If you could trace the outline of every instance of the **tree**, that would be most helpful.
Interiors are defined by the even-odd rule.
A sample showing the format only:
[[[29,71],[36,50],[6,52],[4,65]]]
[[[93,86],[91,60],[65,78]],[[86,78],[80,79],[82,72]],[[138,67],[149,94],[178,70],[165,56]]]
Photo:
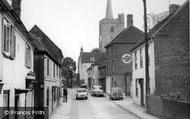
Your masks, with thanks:
[[[97,48],[95,48],[90,52],[102,52],[101,49]]]
[[[66,83],[67,87],[73,88],[72,87],[72,80],[74,76],[76,69],[76,63],[71,57],[67,57],[63,59],[62,62],[63,74],[66,79]]]
[[[75,72],[76,70],[76,63],[71,57],[67,57],[63,59],[62,62],[62,67],[72,71]]]

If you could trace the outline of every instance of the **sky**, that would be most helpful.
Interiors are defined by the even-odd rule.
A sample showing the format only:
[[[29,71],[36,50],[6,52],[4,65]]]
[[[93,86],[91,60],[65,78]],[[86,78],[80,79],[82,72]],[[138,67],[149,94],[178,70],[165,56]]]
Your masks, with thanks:
[[[81,45],[85,52],[90,52],[93,48],[97,48],[99,43],[99,21],[105,17],[106,7],[107,0],[22,0],[21,7],[21,18],[27,29],[29,30],[35,25],[39,26],[49,38],[62,50],[64,57],[71,57],[77,62],[79,56]],[[133,14],[134,25],[139,28],[143,30],[143,0],[112,0],[112,6],[114,18],[117,18],[118,13],[124,13],[125,15],[129,14]],[[168,11],[169,3],[181,4],[186,0],[147,0],[147,12],[150,13],[152,12],[157,14],[164,11]]]

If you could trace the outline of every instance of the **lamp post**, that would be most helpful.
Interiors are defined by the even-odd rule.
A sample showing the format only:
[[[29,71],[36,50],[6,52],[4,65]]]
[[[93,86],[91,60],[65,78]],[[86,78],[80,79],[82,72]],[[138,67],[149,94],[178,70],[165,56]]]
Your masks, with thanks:
[[[150,81],[149,76],[149,61],[148,46],[148,40],[147,25],[147,13],[146,0],[143,0],[144,10],[144,30],[145,34],[144,32],[145,44],[145,69],[146,83],[146,94],[150,94],[150,87],[149,84],[150,86],[149,81]]]

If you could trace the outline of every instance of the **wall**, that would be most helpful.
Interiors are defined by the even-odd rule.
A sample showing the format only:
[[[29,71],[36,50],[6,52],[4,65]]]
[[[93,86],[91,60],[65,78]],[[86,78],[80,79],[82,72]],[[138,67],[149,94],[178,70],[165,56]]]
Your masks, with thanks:
[[[3,71],[2,75],[1,75],[3,78],[3,82],[5,83],[3,87],[3,90],[7,90],[10,89],[10,106],[14,106],[14,101],[15,91],[14,93],[15,88],[25,89],[26,88],[25,83],[26,83],[25,79],[27,75],[30,71],[33,71],[33,64],[33,62],[31,67],[30,69],[25,66],[25,57],[26,43],[29,45],[32,51],[31,50],[31,55],[32,63],[33,61],[33,50],[31,44],[27,42],[26,38],[22,35],[22,34],[17,28],[8,16],[5,15],[5,16],[9,22],[11,24],[14,26],[16,38],[16,56],[14,60],[10,60],[10,59],[3,57],[2,59],[2,52],[0,54],[3,62],[0,63],[2,63],[1,67]],[[25,100],[25,95],[24,97],[22,93],[22,95],[20,95],[20,102],[21,106],[25,106],[25,104],[23,103]],[[28,102],[31,102],[30,106],[33,104],[31,100]],[[30,99],[34,98],[32,97],[28,98]],[[0,24],[2,24],[2,20],[1,22]],[[1,36],[1,40],[2,42],[2,38]],[[32,93],[34,92],[30,92],[28,93]],[[2,33],[2,28],[1,31]],[[2,51],[2,49],[0,50]]]
[[[43,72],[44,76],[44,106],[47,106],[47,90],[49,87],[49,114],[51,114],[57,106],[59,102],[59,100],[57,100],[58,96],[57,98],[58,94],[57,96],[57,90],[58,86],[60,89],[61,85],[60,81],[61,79],[59,75],[61,74],[59,74],[60,66],[58,65],[46,55],[42,56],[44,57],[44,66],[43,70],[44,74]],[[49,76],[47,73],[48,68],[47,67],[47,62],[49,59]],[[57,67],[58,67],[58,71],[55,67],[55,76],[53,75],[54,71],[54,64],[56,68]],[[51,96],[55,93],[56,100],[54,102],[53,97],[54,96]],[[52,87],[56,87],[55,92],[52,92]]]
[[[176,14],[174,18],[170,19],[170,20],[155,36],[155,54],[156,76],[156,95],[162,95],[171,97],[178,97],[183,100],[190,101],[190,83],[189,62],[189,24],[189,12],[189,7],[186,6],[186,7],[181,10]]]
[[[159,117],[165,119],[189,119],[190,117],[190,103],[188,103],[181,101],[182,102],[178,101],[177,101],[165,98],[160,96],[152,95],[147,95],[146,98],[146,104],[147,104],[146,106],[147,112],[151,114]]]
[[[140,98],[141,92],[140,93],[140,89],[141,91],[140,86],[138,82],[136,83],[136,80],[142,78],[144,82],[143,81],[144,85],[144,101],[147,99],[145,98],[146,92],[146,88],[145,67],[145,48],[143,44],[142,46],[138,47],[134,52],[133,50],[132,55],[132,70],[133,70],[132,74],[133,82],[132,80],[133,90],[133,99],[136,104],[141,105],[140,102]],[[149,69],[150,85],[150,94],[154,94],[155,92],[155,68],[154,51],[154,43],[155,42],[151,41],[149,43],[149,48],[150,62]],[[142,48],[143,63],[143,67],[140,67],[140,49]],[[135,51],[138,53],[137,54],[137,69],[135,69]],[[137,84],[138,92],[138,96],[136,96],[136,84]]]

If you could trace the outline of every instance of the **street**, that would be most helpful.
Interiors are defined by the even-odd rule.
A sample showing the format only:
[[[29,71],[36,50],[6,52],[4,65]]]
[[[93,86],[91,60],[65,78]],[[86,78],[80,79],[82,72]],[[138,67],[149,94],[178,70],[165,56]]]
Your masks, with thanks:
[[[89,95],[88,100],[76,100],[75,95],[73,90],[71,91],[69,91],[69,96],[68,100],[70,100],[65,104],[71,103],[71,113],[69,113],[70,115],[65,116],[61,116],[61,112],[62,113],[64,112],[60,110],[64,108],[58,108],[58,109],[53,115],[51,119],[57,118],[55,119],[62,118],[69,118],[70,116],[70,119],[140,119],[134,115],[133,115],[126,110],[120,107],[116,104],[109,100],[105,97],[93,97]],[[64,106],[68,108],[68,110],[66,110],[68,113],[69,108],[68,106]]]

